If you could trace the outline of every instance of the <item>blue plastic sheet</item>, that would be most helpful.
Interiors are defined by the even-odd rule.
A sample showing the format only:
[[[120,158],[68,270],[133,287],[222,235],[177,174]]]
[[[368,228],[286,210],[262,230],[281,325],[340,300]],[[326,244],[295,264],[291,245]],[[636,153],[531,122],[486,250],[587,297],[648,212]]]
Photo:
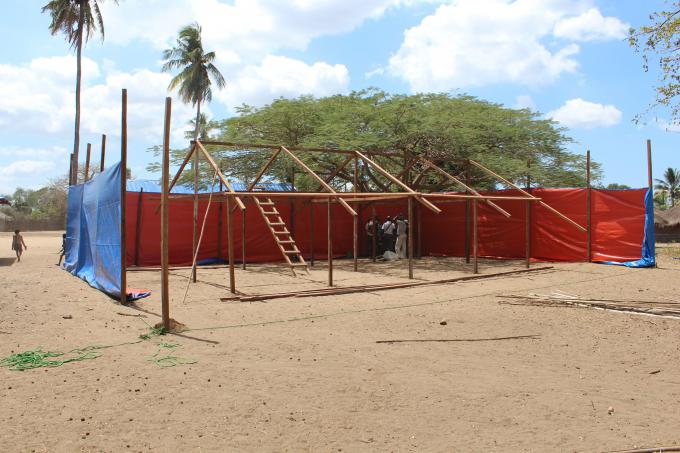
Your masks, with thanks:
[[[85,281],[90,285],[116,298],[120,297],[121,291],[120,203],[121,167],[119,163],[99,174],[89,181],[69,188],[65,256],[64,268]]]
[[[634,268],[641,268],[656,267],[655,256],[655,241],[654,218],[654,209],[653,192],[652,190],[648,190],[645,196],[645,219],[644,238],[642,244],[641,259],[633,261],[623,262],[616,262],[610,261],[602,263],[604,264],[616,265]]]

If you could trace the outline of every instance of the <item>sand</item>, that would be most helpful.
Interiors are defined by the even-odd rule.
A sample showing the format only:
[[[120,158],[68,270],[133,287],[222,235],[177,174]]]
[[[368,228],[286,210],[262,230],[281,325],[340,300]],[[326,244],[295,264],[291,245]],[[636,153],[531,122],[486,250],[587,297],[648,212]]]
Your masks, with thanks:
[[[219,301],[228,283],[225,269],[199,270],[203,282],[192,286],[183,301],[188,271],[173,271],[171,316],[191,330],[102,350],[99,358],[21,372],[0,368],[0,421],[3,452],[246,451],[500,451],[602,451],[680,444],[680,320],[591,309],[507,305],[499,295],[562,292],[598,298],[677,300],[680,288],[680,249],[669,249],[661,256],[659,269],[632,269],[592,264],[554,264],[553,270],[511,277],[373,293],[249,303]],[[124,307],[55,266],[60,243],[60,233],[25,233],[29,248],[20,264],[12,259],[10,234],[0,233],[0,357],[41,346],[46,350],[65,351],[86,346],[134,342],[160,319],[159,273],[130,272],[129,286],[153,290],[152,296],[139,302],[137,308]],[[323,287],[325,269],[320,261],[310,275],[295,279],[279,265],[253,266],[236,272],[238,289],[250,294]],[[351,273],[351,262],[336,262],[335,274],[337,285],[406,281],[405,263],[361,263],[362,273]],[[457,260],[425,260],[416,264],[416,278],[433,279],[469,275],[470,269]],[[522,268],[522,262],[482,262],[481,271],[487,273]],[[386,340],[479,340],[526,335],[532,338],[485,341],[375,343]],[[181,357],[179,366],[162,368],[152,361],[154,354]],[[159,346],[161,342],[179,345],[171,350]]]

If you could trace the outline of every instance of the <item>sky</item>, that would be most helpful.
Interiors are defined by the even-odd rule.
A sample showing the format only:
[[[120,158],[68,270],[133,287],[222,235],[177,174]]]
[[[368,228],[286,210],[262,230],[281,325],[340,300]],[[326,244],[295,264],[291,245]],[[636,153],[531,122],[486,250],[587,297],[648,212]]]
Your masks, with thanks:
[[[120,150],[120,89],[128,88],[128,136],[129,166],[135,179],[158,178],[144,169],[153,158],[147,148],[162,143],[164,98],[173,96],[172,147],[187,146],[183,133],[195,110],[166,90],[172,74],[161,72],[163,50],[172,46],[180,27],[197,21],[203,28],[204,49],[217,52],[216,64],[227,81],[227,88],[215,92],[207,111],[211,118],[220,119],[235,115],[235,108],[244,103],[261,107],[279,97],[324,96],[375,86],[391,93],[443,92],[468,94],[513,108],[530,108],[561,123],[575,141],[567,148],[582,155],[590,148],[593,160],[603,164],[605,184],[616,182],[640,188],[647,185],[646,138],[653,141],[655,178],[660,178],[667,167],[680,167],[677,149],[680,127],[671,123],[667,110],[655,110],[638,125],[632,120],[652,102],[658,73],[643,71],[642,58],[627,45],[627,29],[646,23],[650,13],[664,8],[662,0],[128,0],[99,0],[105,24],[105,41],[93,36],[84,49],[81,127],[81,161],[89,142],[98,161],[102,133],[108,135],[107,160],[112,163]],[[47,0],[8,0],[0,17],[0,154],[0,194],[12,194],[17,187],[36,189],[68,172],[68,155],[72,150],[76,57],[62,37],[49,35],[49,16],[40,12]]]

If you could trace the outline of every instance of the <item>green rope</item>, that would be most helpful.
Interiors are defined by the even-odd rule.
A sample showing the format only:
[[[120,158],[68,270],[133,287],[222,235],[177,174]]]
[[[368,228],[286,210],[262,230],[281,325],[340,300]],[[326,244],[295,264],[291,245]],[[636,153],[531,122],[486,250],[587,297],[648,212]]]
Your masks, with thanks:
[[[181,345],[174,343],[160,342],[157,346],[159,347],[158,352],[146,359],[161,368],[166,368],[197,363],[197,360],[188,360],[180,357],[167,354],[168,355],[160,355],[163,349],[173,350]]]
[[[20,371],[44,367],[57,367],[67,363],[94,359],[100,357],[102,353],[93,352],[91,348],[78,349],[65,353],[59,352],[43,351],[41,347],[36,348],[36,349],[8,356],[0,361],[0,366],[4,366],[11,370]],[[58,357],[65,357],[57,360],[50,360]],[[70,357],[65,356],[76,354]]]

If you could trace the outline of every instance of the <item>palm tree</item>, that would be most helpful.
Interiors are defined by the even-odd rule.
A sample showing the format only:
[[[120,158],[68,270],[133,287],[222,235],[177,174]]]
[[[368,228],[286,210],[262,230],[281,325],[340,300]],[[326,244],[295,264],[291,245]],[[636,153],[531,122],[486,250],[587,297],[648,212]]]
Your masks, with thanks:
[[[664,172],[664,179],[656,179],[657,183],[658,184],[654,187],[658,190],[667,193],[670,200],[671,207],[674,207],[675,201],[678,196],[680,196],[680,173],[677,169],[669,168]]]
[[[162,68],[163,72],[170,72],[177,69],[181,71],[171,80],[168,89],[173,90],[179,87],[179,95],[183,102],[195,105],[197,110],[193,138],[195,139],[199,136],[201,121],[201,104],[212,100],[212,79],[219,88],[225,87],[226,83],[220,71],[214,66],[215,52],[204,52],[201,36],[202,29],[199,24],[195,23],[181,28],[176,42],[176,46],[163,52],[164,63]]]
[[[42,9],[42,13],[49,12],[51,19],[49,29],[52,35],[63,33],[70,46],[76,50],[77,57],[75,130],[74,137],[74,159],[78,162],[79,147],[80,111],[80,98],[82,71],[82,47],[97,30],[104,40],[104,25],[99,5],[97,0],[50,0]],[[75,171],[74,181],[70,181],[71,185],[77,183],[77,175]],[[117,4],[119,0],[112,0]]]

